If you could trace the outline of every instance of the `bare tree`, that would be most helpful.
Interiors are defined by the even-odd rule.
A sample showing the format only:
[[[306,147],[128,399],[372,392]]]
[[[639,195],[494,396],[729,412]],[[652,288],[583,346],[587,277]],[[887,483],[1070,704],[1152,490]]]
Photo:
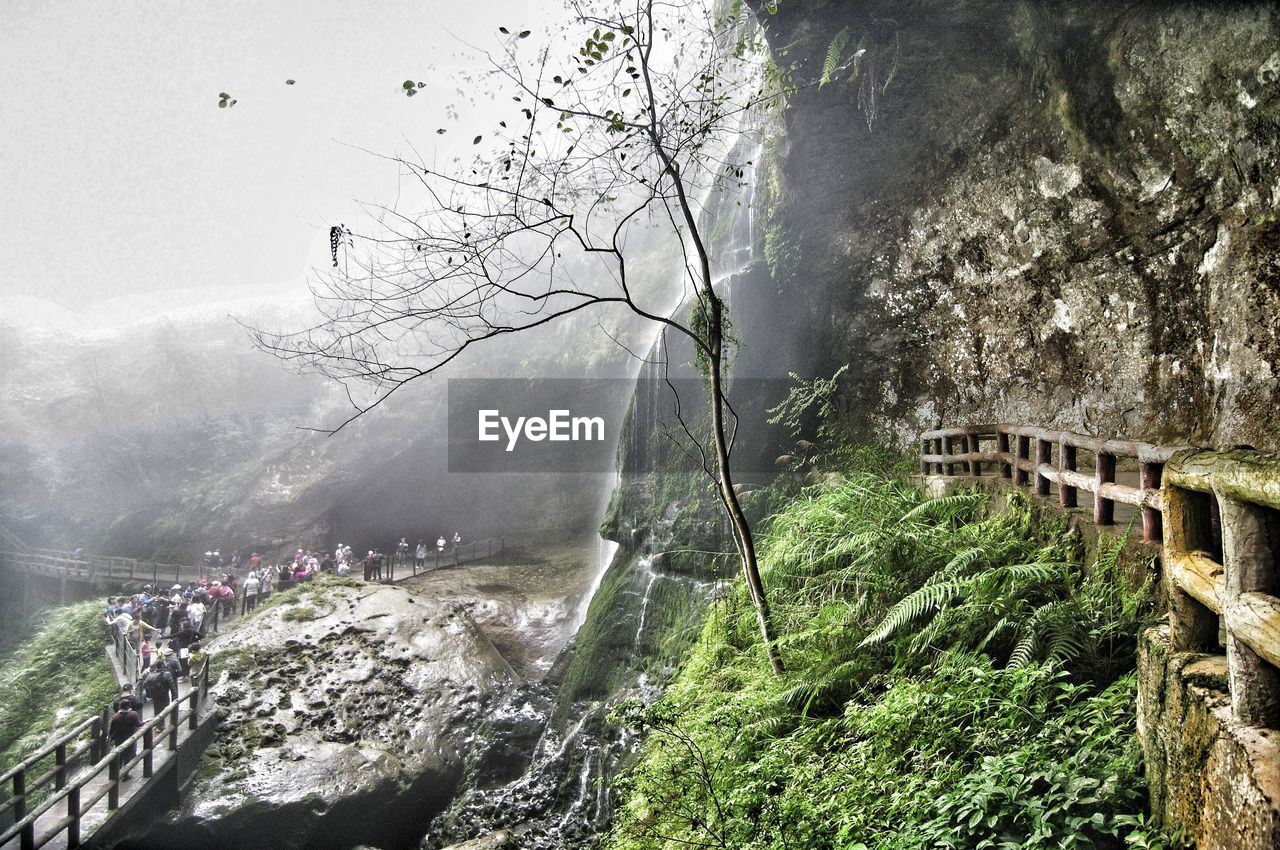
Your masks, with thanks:
[[[412,214],[380,207],[380,235],[358,240],[369,256],[317,280],[312,289],[323,319],[310,328],[292,332],[255,331],[256,345],[287,361],[344,382],[373,384],[369,402],[352,401],[353,412],[340,429],[407,384],[439,370],[476,345],[540,327],[588,309],[616,305],[689,340],[707,382],[711,436],[706,465],[727,515],[768,658],[775,672],[782,673],[750,525],[734,491],[731,462],[733,419],[726,392],[728,350],[726,306],[713,286],[713,268],[700,207],[711,190],[724,181],[742,181],[746,163],[737,160],[735,143],[765,96],[749,13],[738,4],[718,14],[711,0],[623,0],[619,2],[576,0],[568,5],[573,25],[552,35],[542,49],[532,49],[528,30],[502,29],[501,49],[489,55],[494,86],[514,104],[511,120],[499,122],[490,138],[492,154],[445,170],[397,156],[421,201]],[[629,266],[628,238],[640,224],[657,222],[677,238],[684,253],[685,295],[682,310],[647,302]]]

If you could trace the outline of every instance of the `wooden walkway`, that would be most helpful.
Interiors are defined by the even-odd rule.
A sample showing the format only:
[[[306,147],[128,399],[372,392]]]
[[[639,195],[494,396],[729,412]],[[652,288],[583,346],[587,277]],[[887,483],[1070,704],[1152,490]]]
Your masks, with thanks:
[[[90,717],[0,777],[0,784],[11,786],[12,796],[0,804],[0,814],[12,813],[14,823],[0,834],[0,850],[35,850],[39,848],[77,848],[87,836],[102,828],[117,811],[145,789],[177,755],[180,744],[193,734],[208,711],[204,704],[208,689],[208,663],[179,685],[180,695],[158,717],[150,704],[143,712],[152,715],[129,740],[113,748],[106,737],[104,717]]]
[[[0,564],[21,570],[60,579],[91,583],[101,580],[109,582],[146,582],[159,587],[173,583],[184,584],[204,578],[219,578],[220,572],[206,567],[140,561],[136,559],[97,555],[83,555],[78,558],[72,552],[44,549],[7,549],[0,552]]]

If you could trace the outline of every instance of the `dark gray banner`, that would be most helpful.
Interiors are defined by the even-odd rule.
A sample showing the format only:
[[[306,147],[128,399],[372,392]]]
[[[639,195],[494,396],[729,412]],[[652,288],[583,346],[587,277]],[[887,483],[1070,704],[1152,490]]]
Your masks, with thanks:
[[[448,383],[448,470],[453,473],[569,472],[574,473],[611,473],[621,468],[630,473],[643,473],[669,467],[673,451],[689,457],[692,464],[700,463],[699,442],[710,456],[711,449],[707,390],[700,379],[451,379]],[[730,382],[730,405],[750,427],[739,430],[764,433],[765,410],[785,399],[790,383],[784,380],[740,379]],[[771,469],[773,453],[756,451],[739,454],[734,463],[744,471],[760,471],[762,464]]]

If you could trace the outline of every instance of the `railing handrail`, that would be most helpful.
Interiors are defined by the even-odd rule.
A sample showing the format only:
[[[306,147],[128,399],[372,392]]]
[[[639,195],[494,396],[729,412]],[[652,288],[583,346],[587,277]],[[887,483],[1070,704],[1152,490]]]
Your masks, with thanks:
[[[1169,601],[1170,644],[1173,649],[1216,652],[1220,627],[1226,638],[1232,712],[1239,723],[1280,729],[1280,578],[1275,572],[1280,555],[1280,517],[1280,457],[1245,449],[1224,452],[1080,435],[1070,431],[998,424],[932,430],[921,434],[921,472],[952,474],[961,466],[969,477],[980,477],[982,464],[1001,464],[1003,476],[1017,485],[1032,483],[1037,496],[1049,496],[1049,482],[1056,482],[1062,507],[1075,507],[1077,490],[1094,493],[1094,523],[1113,524],[1115,501],[1141,507],[1145,542],[1161,546],[1162,573]],[[1140,478],[1138,487],[1115,483],[1116,458],[1137,458]],[[1090,477],[1076,470],[1076,448],[1095,452],[1094,474]],[[996,451],[981,451],[981,440],[996,437]],[[1058,465],[1052,464],[1054,446],[1058,452]]]
[[[19,772],[24,771],[48,756],[54,754],[57,748],[66,744],[78,737],[93,726],[100,718],[96,715],[87,718],[71,730],[48,743],[0,776],[0,784],[7,783]],[[0,803],[1,809],[4,803]]]
[[[1226,452],[1190,451],[1175,456],[1167,467],[1164,482],[1168,518],[1164,531],[1165,577],[1170,603],[1170,640],[1175,650],[1205,651],[1218,639],[1219,627],[1226,636],[1229,684],[1234,718],[1246,724],[1280,728],[1280,579],[1275,574],[1278,552],[1274,533],[1280,522],[1272,514],[1280,510],[1280,457],[1244,450]],[[1192,493],[1209,496],[1209,504]]]
[[[1176,452],[1188,449],[1187,445],[1163,445],[1141,441],[1099,437],[1063,429],[1049,428],[1002,423],[996,423],[938,429],[921,433],[920,439],[924,440],[975,435],[991,437],[1003,433],[1066,444],[1090,451],[1162,463],[1167,462]]]
[[[181,710],[184,704],[192,706],[185,717],[192,729],[196,728],[200,706],[208,696],[209,664],[207,658],[199,672],[191,676],[192,689],[186,696],[175,699],[164,709],[147,721],[127,739],[106,752],[100,759],[85,769],[39,804],[34,810],[22,816],[0,834],[0,847],[32,828],[40,817],[73,794],[78,798],[79,791],[105,771],[112,771],[112,780],[87,801],[79,800],[76,815],[68,814],[37,842],[31,834],[31,846],[40,847],[54,836],[75,823],[104,796],[110,796],[108,809],[115,810],[119,791],[119,772],[126,772],[140,761],[144,761],[144,778],[150,778],[150,760],[157,744],[153,733],[158,725],[172,717],[172,722],[166,734],[170,739],[170,749],[174,748],[178,728],[184,718]],[[25,802],[35,788],[53,778],[51,773],[21,795],[15,795],[5,802],[0,810],[7,810]],[[144,747],[123,763],[121,759],[138,741],[143,741]],[[102,729],[102,735],[110,734],[107,729]],[[98,718],[89,719],[90,724]]]
[[[1003,478],[1012,478],[1017,485],[1031,483],[1036,495],[1049,496],[1049,483],[1057,484],[1061,507],[1076,507],[1078,490],[1094,495],[1094,523],[1107,526],[1114,522],[1114,504],[1118,502],[1142,509],[1144,543],[1157,544],[1161,537],[1160,514],[1161,508],[1160,475],[1164,464],[1185,446],[1158,445],[1141,441],[1097,437],[1062,429],[996,423],[937,429],[921,433],[921,473],[928,475],[933,467],[948,474],[961,465],[969,476],[980,476],[982,464],[1000,464]],[[1115,470],[1117,458],[1136,459],[1140,466],[1141,484],[1137,487],[1115,481]],[[1076,470],[1077,449],[1093,452],[1096,460],[1092,477]],[[997,441],[996,451],[980,451],[980,441],[994,437]],[[1058,465],[1051,463],[1055,445],[1058,452]],[[962,444],[962,451],[954,451],[957,440]]]

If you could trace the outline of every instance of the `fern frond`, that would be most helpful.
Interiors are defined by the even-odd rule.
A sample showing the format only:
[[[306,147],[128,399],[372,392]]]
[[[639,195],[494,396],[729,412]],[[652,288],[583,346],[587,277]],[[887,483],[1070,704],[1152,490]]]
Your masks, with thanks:
[[[824,63],[822,75],[819,82],[819,88],[830,82],[850,37],[849,27],[844,27],[833,39],[828,48]]]
[[[950,495],[928,499],[915,507],[902,516],[899,523],[908,524],[924,519],[931,519],[937,522],[948,522],[971,516],[987,504],[989,497],[982,492],[963,492]]]
[[[860,646],[873,646],[881,643],[901,629],[906,624],[928,613],[934,613],[956,598],[968,592],[971,583],[967,581],[944,581],[925,585],[902,599],[890,609],[881,623],[861,642]]]
[[[1035,656],[1039,644],[1037,632],[1033,629],[1027,629],[1018,641],[1009,657],[1008,666],[1014,668],[1022,668],[1031,662]]]

